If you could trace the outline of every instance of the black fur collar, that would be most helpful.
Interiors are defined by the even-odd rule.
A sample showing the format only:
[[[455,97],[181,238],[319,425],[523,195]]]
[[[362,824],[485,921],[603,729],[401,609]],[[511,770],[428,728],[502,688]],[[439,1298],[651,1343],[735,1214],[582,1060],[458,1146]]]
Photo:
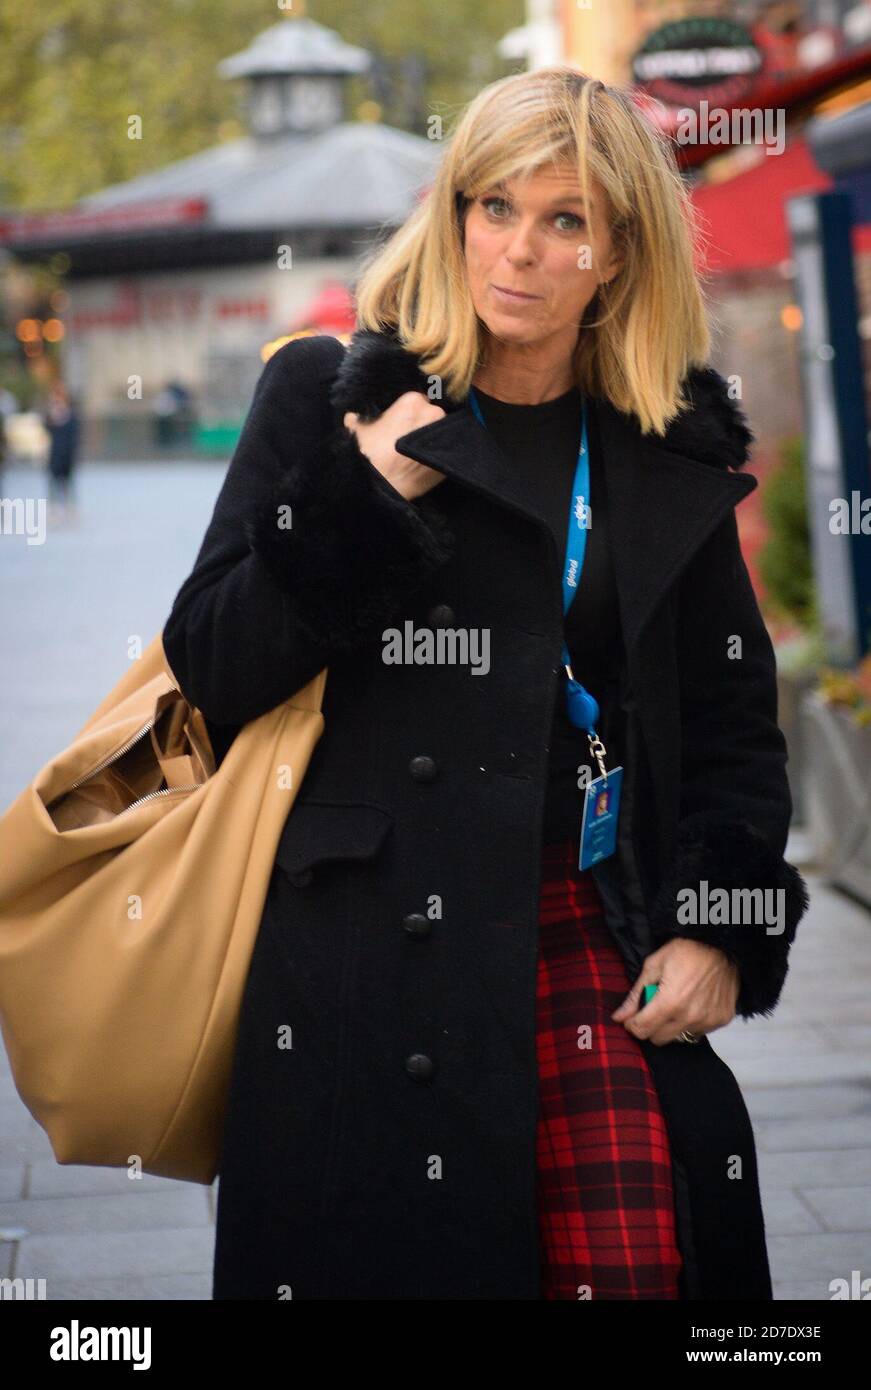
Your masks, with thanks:
[[[754,438],[740,405],[729,396],[727,383],[713,367],[693,368],[687,376],[685,393],[693,406],[670,423],[664,436],[642,435],[636,417],[616,411],[607,401],[597,402],[597,408],[611,410],[650,444],[722,469],[740,469],[747,463]],[[376,418],[400,395],[409,390],[427,391],[428,382],[416,355],[405,349],[393,333],[358,330],[352,337],[331,392],[331,400],[340,417],[346,411],[356,411],[364,421]],[[463,407],[446,396],[439,404],[448,412]]]

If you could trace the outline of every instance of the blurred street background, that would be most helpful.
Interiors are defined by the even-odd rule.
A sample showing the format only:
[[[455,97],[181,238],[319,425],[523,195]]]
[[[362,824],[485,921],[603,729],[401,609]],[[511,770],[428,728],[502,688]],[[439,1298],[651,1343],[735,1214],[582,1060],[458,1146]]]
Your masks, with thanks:
[[[714,365],[732,385],[757,437],[751,466],[761,485],[737,512],[744,553],[777,652],[780,721],[788,740],[795,815],[787,856],[807,876],[813,902],[800,927],[782,1000],[771,1020],[736,1021],[712,1040],[741,1083],[755,1124],[776,1299],[831,1299],[833,1280],[871,1280],[871,479],[868,427],[871,375],[871,0],[781,0],[777,3],[654,3],[650,0],[481,0],[472,17],[463,1],[380,0],[375,6],[224,0],[133,7],[101,0],[64,0],[47,10],[0,3],[0,814],[74,734],[126,669],[129,638],[153,639],[190,570],[265,360],[294,335],[353,331],[355,273],[363,252],[406,217],[431,183],[454,113],[489,81],[523,68],[566,62],[627,89],[674,144],[703,230],[699,253],[715,329]],[[209,1299],[215,1191],[116,1170],[61,1167],[19,1098],[0,1048],[0,1277],[46,1278],[48,1299]],[[712,113],[727,116],[728,138],[717,139]]]

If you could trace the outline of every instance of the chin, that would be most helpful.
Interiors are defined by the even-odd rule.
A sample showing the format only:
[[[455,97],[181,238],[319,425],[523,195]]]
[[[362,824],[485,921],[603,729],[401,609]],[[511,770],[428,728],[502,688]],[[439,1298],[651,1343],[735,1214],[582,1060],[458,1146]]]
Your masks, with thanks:
[[[546,335],[539,323],[522,322],[516,317],[510,314],[490,314],[485,317],[479,313],[479,317],[491,335],[499,339],[519,344],[527,344],[534,343]]]

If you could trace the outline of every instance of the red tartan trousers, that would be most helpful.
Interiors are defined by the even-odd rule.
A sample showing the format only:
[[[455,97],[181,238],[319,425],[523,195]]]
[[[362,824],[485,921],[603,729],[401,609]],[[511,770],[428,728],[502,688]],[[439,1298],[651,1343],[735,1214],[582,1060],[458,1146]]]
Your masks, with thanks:
[[[632,986],[622,958],[609,932],[592,872],[577,869],[578,844],[571,840],[543,847],[539,913],[536,1025],[539,1108],[536,1175],[541,1257],[541,1297],[547,1299],[677,1299],[681,1256],[677,1245],[668,1134],[649,1067],[638,1041],[610,1016]]]

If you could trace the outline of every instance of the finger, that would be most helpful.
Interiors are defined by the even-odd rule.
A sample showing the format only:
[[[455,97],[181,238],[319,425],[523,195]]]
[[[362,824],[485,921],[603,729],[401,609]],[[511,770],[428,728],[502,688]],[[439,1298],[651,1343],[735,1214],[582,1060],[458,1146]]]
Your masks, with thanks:
[[[646,985],[657,983],[656,975],[650,970],[645,962],[640,975],[631,988],[624,1000],[612,1014],[611,1018],[616,1021],[621,1021],[633,1015],[639,1007],[641,994]]]
[[[661,998],[659,990],[652,1000],[634,1016],[627,1019],[624,1025],[629,1032],[641,1039],[646,1039],[655,1035],[660,1036],[665,1032],[670,1030],[672,1034],[679,1031],[678,1018],[673,1011],[673,1005]]]
[[[667,963],[668,953],[667,943],[644,958],[641,973],[624,1001],[611,1016],[615,1020],[621,1021],[633,1013],[642,991],[646,985],[657,984],[661,990],[664,980],[664,969]]]

